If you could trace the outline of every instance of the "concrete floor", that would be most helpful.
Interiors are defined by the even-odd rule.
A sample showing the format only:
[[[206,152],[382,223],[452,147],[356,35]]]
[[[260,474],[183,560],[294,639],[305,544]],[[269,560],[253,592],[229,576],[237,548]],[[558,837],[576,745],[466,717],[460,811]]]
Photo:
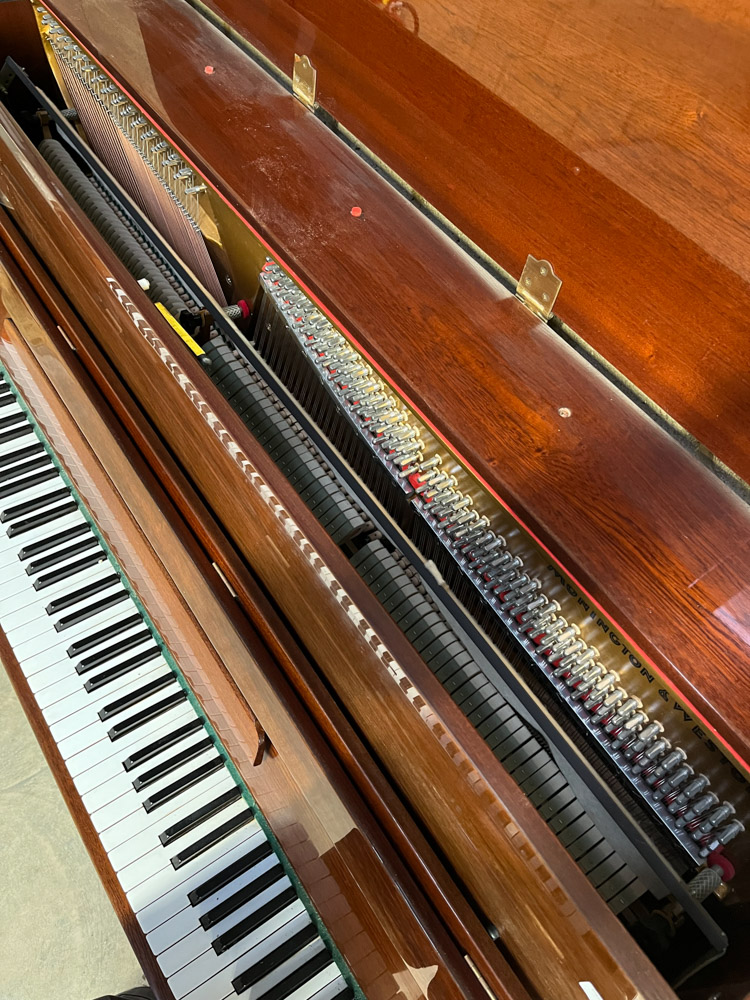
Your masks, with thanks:
[[[124,935],[4,670],[0,667],[0,893],[0,1000],[89,1000],[144,984],[143,974]]]

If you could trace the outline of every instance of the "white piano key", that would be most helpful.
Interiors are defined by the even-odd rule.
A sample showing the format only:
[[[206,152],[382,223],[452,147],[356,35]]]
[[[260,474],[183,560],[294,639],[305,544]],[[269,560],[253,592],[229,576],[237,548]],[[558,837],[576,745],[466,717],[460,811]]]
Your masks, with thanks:
[[[206,931],[199,922],[201,916],[270,869],[279,866],[278,858],[272,853],[251,869],[239,876],[213,896],[194,907],[190,905],[185,892],[184,897],[185,906],[147,935],[147,940],[154,956],[160,954],[194,931],[202,931],[211,940],[220,933],[225,923],[230,926],[256,910],[262,903],[275,897],[290,885],[288,877],[282,873],[279,879],[256,896],[230,914],[226,918]]]
[[[30,579],[27,587],[21,587],[17,585],[13,587],[14,593],[4,598],[0,595],[0,618],[5,619],[23,609],[36,609],[35,618],[47,613],[46,608],[50,603],[75,591],[95,583],[99,580],[112,575],[116,570],[107,562],[101,562],[87,569],[79,575],[77,585],[73,587],[67,579],[42,592],[35,591]],[[68,614],[67,609],[61,615]]]
[[[81,674],[76,672],[74,663],[68,658],[67,663],[62,662],[60,671],[54,672],[53,668],[44,672],[49,674],[52,681],[52,674],[56,673],[55,679],[37,692],[36,699],[39,706],[42,710],[49,708],[57,702],[82,691],[87,680],[96,676],[97,671]],[[104,692],[117,682],[114,680],[98,690]],[[116,664],[105,663],[97,670],[102,671]],[[122,677],[132,676],[137,668]],[[128,658],[124,654],[118,658],[122,661]],[[154,656],[152,663],[157,660],[158,651]],[[93,691],[88,697],[93,697]]]
[[[127,793],[134,792],[133,782],[138,775],[188,750],[195,744],[206,738],[206,731],[202,729],[186,737],[178,743],[163,750],[141,767],[129,772],[122,767],[122,762],[128,755],[127,751],[120,755],[120,760],[115,760],[110,774],[89,791],[80,793],[84,804],[90,815]],[[192,758],[196,766],[217,751],[209,747],[198,756]],[[157,788],[157,782],[138,793],[144,799],[148,797],[152,789]],[[138,745],[145,745],[147,741],[138,740]],[[178,773],[176,769],[169,773],[174,774]]]
[[[195,712],[189,702],[183,702],[172,710],[144,725],[120,740],[112,742],[108,738],[106,747],[97,745],[97,749],[88,748],[79,754],[67,760],[66,765],[80,795],[84,795],[108,780],[115,773],[131,774],[131,778],[135,772],[126,772],[122,764],[131,752],[161,737],[173,729],[177,729],[195,716]]]
[[[162,827],[156,826],[147,830],[114,849],[117,875],[123,889],[126,893],[158,872],[171,866],[171,859],[180,848],[180,842],[164,847],[159,840],[159,834],[167,827],[229,789],[219,782],[211,791],[191,801],[189,805],[173,810]],[[184,844],[192,843],[191,837],[196,839],[210,832],[235,815],[243,811],[241,802],[234,802],[220,813],[218,817],[213,817],[185,837]],[[130,863],[122,866],[121,861],[126,860],[128,851],[135,856]],[[142,850],[145,845],[145,852],[135,857]]]
[[[177,869],[170,865],[128,892],[127,897],[144,933],[149,933],[176,913],[190,906],[188,893],[209,879],[265,840],[265,836],[255,820],[228,836],[191,861]]]
[[[340,993],[347,989],[347,983],[336,965],[332,963],[335,974],[332,978],[328,979],[329,968],[323,971],[307,984],[289,996],[286,1000],[332,1000]],[[321,987],[321,982],[327,979],[327,983]],[[314,988],[316,992],[310,992]]]
[[[42,619],[38,619],[40,632],[35,636],[30,629],[22,630],[13,638],[5,634],[13,650],[26,677],[53,664],[68,647],[77,641],[104,628],[108,623],[117,621],[138,612],[135,605],[130,599],[60,633],[55,630],[49,616],[45,616],[50,624],[44,624]]]
[[[42,710],[51,732],[56,739],[61,739],[85,727],[98,719],[98,712],[100,708],[161,675],[168,673],[169,669],[164,660],[160,658],[139,667],[96,692],[89,693],[81,686],[79,690]],[[103,724],[107,729],[111,728],[114,722],[107,719]],[[155,694],[164,696],[163,689]]]
[[[154,640],[150,636],[145,638],[135,646],[114,655],[96,667],[82,674],[78,674],[75,668],[83,657],[69,657],[67,653],[67,644],[58,661],[41,671],[36,672],[29,680],[30,686],[40,704],[49,699],[46,689],[69,676],[76,676],[81,678],[81,686],[87,680],[101,672],[124,661],[149,647],[154,645]],[[118,639],[127,637],[137,631],[142,631],[144,627],[142,621],[123,634],[102,643],[102,649],[109,644],[115,644]]]
[[[138,793],[133,787],[131,779],[125,788],[118,778],[112,779],[111,785],[122,790],[115,797],[95,810],[90,811],[90,817],[98,833],[105,830],[137,810],[143,810],[143,803],[154,793],[184,778],[202,765],[221,758],[214,748],[202,755],[183,764],[148,788]],[[101,789],[100,795],[106,795],[105,791]]]
[[[159,840],[159,834],[179,820],[235,786],[229,771],[225,769],[210,775],[197,786],[188,789],[179,796],[153,812],[147,813],[143,809],[126,817],[100,834],[100,838],[116,871],[124,869],[156,846],[163,852],[165,864],[181,848],[173,844],[164,849]]]
[[[115,741],[111,741],[108,736],[108,728],[102,724],[97,724],[58,742],[58,749],[67,765],[68,759],[75,758],[79,767],[81,760],[91,760],[93,755],[106,748],[116,748],[132,734]],[[190,703],[186,699],[170,707],[159,717],[166,721],[174,717],[175,711]],[[155,723],[158,719],[153,719],[137,728],[140,730]]]
[[[128,599],[127,592],[120,581],[115,578],[103,589],[96,590],[77,600],[75,605],[51,615],[46,610],[52,600],[78,591],[114,575],[110,563],[100,562],[81,573],[76,585],[57,590],[53,598],[46,594],[42,597],[32,590],[36,600],[32,598],[26,605],[3,614],[3,630],[8,634],[16,634],[22,628],[27,628],[44,615],[49,618],[52,629],[63,638],[70,628],[75,627],[76,622],[64,629],[58,631],[54,625],[63,617],[81,610],[86,606],[106,597],[111,597],[120,593],[123,606]]]
[[[36,543],[43,541],[71,528],[81,525],[89,525],[79,510],[74,510],[54,520],[16,536],[8,537],[4,531],[0,548],[0,567],[5,571],[16,568],[16,562],[23,570],[34,557],[21,560],[20,555],[21,551]],[[66,542],[60,542],[57,547],[61,548],[86,537],[86,533],[82,533]],[[3,572],[3,580],[7,579],[7,572]],[[3,527],[10,527],[11,522]],[[48,553],[41,553],[38,558]],[[0,592],[0,599],[4,596]]]
[[[192,922],[192,927],[188,927],[181,911],[170,921],[159,928],[159,935],[155,932],[147,937],[149,944],[154,940],[159,944],[159,937],[167,947],[151,948],[165,976],[169,976],[188,965],[205,952],[209,952],[212,961],[220,968],[223,955],[217,955],[211,944],[219,936],[255,913],[263,906],[275,899],[289,887],[289,879],[284,877],[230,914],[208,930],[203,929],[196,918]],[[252,940],[259,941],[276,930],[272,917],[241,940],[251,942],[244,950],[252,946]],[[299,900],[293,899],[280,913],[287,913],[284,923],[297,914],[303,912],[304,908]],[[242,948],[242,942],[238,941],[233,947],[237,949]],[[174,924],[174,935],[168,935]],[[293,913],[295,903],[300,905]],[[178,933],[183,929],[188,932],[183,934]],[[263,936],[263,929],[270,925]],[[175,938],[171,941],[167,939],[171,936]]]
[[[56,633],[58,637],[57,645],[50,641],[42,651],[35,651],[32,657],[16,654],[29,685],[40,684],[44,687],[65,675],[67,669],[66,664],[71,664],[73,668],[78,659],[69,657],[67,651],[71,645],[110,627],[115,628],[120,622],[137,614],[137,608],[131,603],[125,602],[116,607],[107,610],[94,618],[89,619],[90,627],[86,628],[84,623],[62,633]],[[110,639],[101,642],[101,647],[116,638],[113,634]],[[44,671],[50,671],[40,677]],[[42,640],[39,645],[45,645]]]
[[[219,956],[210,948],[173,973],[166,971],[187,954],[190,947],[201,946],[199,941],[186,938],[175,947],[177,953],[173,956],[169,950],[157,958],[158,964],[167,976],[169,986],[177,1000],[190,996],[192,1000],[212,1000],[233,994],[232,979],[280,945],[288,937],[298,932],[309,923],[309,917],[300,901],[296,900],[274,917]]]
[[[269,991],[306,963],[317,956],[325,953],[329,960],[324,969],[315,974],[308,982],[299,987],[293,993],[308,997],[317,992],[318,985],[315,980],[322,986],[331,981],[337,975],[338,971],[327,953],[324,942],[318,937],[297,951],[241,995],[249,1000],[259,1000]]]

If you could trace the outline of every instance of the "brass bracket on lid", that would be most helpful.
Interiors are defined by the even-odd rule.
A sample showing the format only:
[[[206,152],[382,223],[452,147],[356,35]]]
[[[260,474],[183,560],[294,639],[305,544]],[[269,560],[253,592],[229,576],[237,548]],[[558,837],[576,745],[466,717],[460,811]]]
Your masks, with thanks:
[[[545,260],[539,260],[529,254],[517,286],[516,295],[525,306],[536,316],[546,321],[550,316],[562,283],[560,279],[555,275],[551,264]]]
[[[317,73],[308,56],[295,54],[294,59],[293,80],[293,93],[308,109],[314,109],[316,98]]]

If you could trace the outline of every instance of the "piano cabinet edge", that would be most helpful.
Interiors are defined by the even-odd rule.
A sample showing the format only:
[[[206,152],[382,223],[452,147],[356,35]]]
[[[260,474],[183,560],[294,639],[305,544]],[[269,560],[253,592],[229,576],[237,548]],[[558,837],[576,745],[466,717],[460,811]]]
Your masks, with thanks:
[[[578,997],[578,981],[595,979],[604,999],[632,996],[636,983],[648,980],[650,997],[672,997],[671,992],[557,841],[397,629],[385,620],[381,607],[331,543],[298,498],[283,485],[264,453],[252,458],[314,546],[341,577],[367,619],[382,623],[393,663],[402,663],[424,691],[413,704],[406,695],[410,689],[406,676],[396,685],[368,644],[345,617],[342,623],[355,645],[342,660],[342,650],[323,629],[306,638],[315,657],[324,662],[330,682],[339,668],[360,701],[355,718],[371,740],[375,705],[386,712],[392,736],[378,747],[391,757],[384,762],[399,783],[481,907],[500,926],[505,941],[534,988],[543,993],[555,988],[564,996]],[[217,452],[207,482],[204,455],[214,447],[195,407],[185,408],[184,393],[164,365],[153,366],[155,355],[143,337],[133,335],[124,312],[114,333],[112,314],[104,316],[97,301],[87,321],[118,368],[133,374],[131,386],[165,439],[178,455],[225,523],[232,523],[240,511],[221,509],[228,501],[243,501],[254,516],[266,519],[253,527],[267,538],[281,529],[264,504],[237,481],[238,463]],[[156,310],[80,217],[78,239],[68,247],[65,267],[82,253],[84,242],[94,244],[141,315],[183,356]],[[190,376],[231,434],[242,439],[245,429],[201,371],[194,371]],[[562,943],[556,957],[539,947],[539,921]],[[351,664],[368,662],[373,689],[364,695]],[[89,296],[102,266],[91,256],[80,260],[80,274],[87,268]],[[324,608],[334,595],[315,575],[305,582],[317,588],[315,597]],[[451,828],[454,807],[471,812],[471,822],[460,831]],[[310,565],[297,548],[289,573],[309,571]],[[418,713],[429,704],[441,707],[429,713],[429,726]],[[404,757],[397,748],[411,745],[412,756]],[[184,419],[176,422],[168,416],[179,411]],[[288,575],[282,588],[292,597]],[[86,319],[88,302],[79,306]],[[216,484],[227,480],[216,497]],[[424,772],[425,758],[433,770]],[[415,770],[416,758],[424,765]]]
[[[391,993],[381,980],[386,967],[371,984],[364,971],[368,967],[356,935],[340,947],[369,998],[381,1000],[398,994],[396,983],[416,998],[430,987],[430,998],[482,997],[484,990],[443,928],[428,909],[425,900],[361,806],[358,798],[339,768],[331,767],[320,741],[310,745],[310,767],[302,774],[276,746],[266,756],[262,766],[255,769],[230,729],[216,717],[226,705],[235,688],[227,671],[205,683],[213,700],[208,708],[201,681],[176,655],[178,663],[266,817],[335,940],[339,934],[354,913],[368,940],[373,940],[389,964],[387,980]],[[19,332],[9,345],[7,330],[0,344],[0,356],[16,378],[22,374],[21,390],[30,388],[30,365],[39,363]],[[310,858],[309,849],[322,832],[322,814],[340,825],[344,815],[351,831],[331,848]],[[40,368],[35,393],[44,393],[51,412],[36,415],[49,425],[74,419],[72,413],[60,417],[60,401]],[[319,881],[317,889],[305,880],[306,869],[312,872],[322,859],[339,888],[333,900]],[[279,703],[295,731],[310,732],[293,713],[295,697],[272,677]],[[528,996],[508,968],[499,1000],[527,1000]],[[138,590],[136,574],[123,558],[134,546],[110,535],[107,540]],[[61,377],[66,362],[39,342],[37,348]],[[336,788],[325,800],[327,787],[321,774],[337,776]],[[435,967],[436,975],[430,983],[420,982],[420,969]],[[169,646],[169,631],[144,601]],[[88,820],[74,790],[65,800],[72,801]],[[35,731],[54,746],[40,716],[41,728]],[[0,278],[9,272],[0,247]],[[341,917],[339,899],[349,903],[351,911]],[[167,621],[180,618],[174,606],[167,614]],[[247,714],[247,701],[237,693],[237,699]],[[395,963],[402,971],[390,976]],[[300,842],[298,830],[308,833]],[[355,950],[350,956],[346,944]]]
[[[119,883],[88,815],[76,791],[72,780],[13,652],[2,629],[0,629],[0,660],[9,678],[83,842],[127,938],[143,970],[147,981],[158,1000],[175,1000],[166,981],[138,926],[136,918]]]

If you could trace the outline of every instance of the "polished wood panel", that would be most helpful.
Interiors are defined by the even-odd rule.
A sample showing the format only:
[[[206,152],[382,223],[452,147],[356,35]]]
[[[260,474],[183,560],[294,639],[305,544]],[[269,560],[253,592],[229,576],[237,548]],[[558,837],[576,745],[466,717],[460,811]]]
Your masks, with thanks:
[[[83,41],[121,81],[138,80],[139,100],[225,196],[273,245],[370,354],[385,373],[465,459],[550,548],[631,639],[638,657],[649,657],[692,704],[699,724],[750,760],[750,730],[743,706],[750,697],[750,673],[746,670],[750,606],[745,584],[750,570],[750,514],[746,506],[676,442],[470,261],[296,101],[191,9],[170,0],[157,11],[144,0],[123,2],[117,23],[97,17],[94,0],[59,0],[54,6],[75,24]],[[354,205],[364,208],[360,219],[350,215]]]
[[[43,312],[17,275],[4,250],[0,250],[0,315],[6,317],[0,338],[0,356],[97,523],[271,826],[323,920],[367,995],[384,1000],[406,995],[455,998],[466,996],[479,1000],[484,993],[357,796],[249,626],[240,635],[215,594],[220,578],[207,579],[182,546],[178,530],[164,517],[169,504],[156,483],[136,473],[106,419],[106,409],[84,391],[73,357],[61,355],[53,345]],[[272,740],[272,748],[256,767],[253,704]],[[137,936],[131,913],[125,929]],[[99,863],[101,852],[94,843],[91,856]],[[111,874],[106,864],[101,868],[106,883]],[[91,850],[91,829],[82,823]],[[44,746],[50,740],[35,726]],[[83,808],[73,801],[76,819]]]
[[[237,418],[133,279],[125,271],[11,121],[0,112],[0,138],[8,147],[7,170],[0,175],[9,185],[19,221],[67,295],[119,371],[128,373],[129,383],[150,418],[247,557],[386,768],[487,918],[499,928],[502,940],[536,993],[580,1000],[580,982],[592,982],[604,1000],[623,1000],[639,993],[653,999],[674,996],[562,847],[333,543]],[[277,736],[254,697],[253,707],[276,746]],[[32,211],[25,208],[34,189],[43,195]],[[320,622],[336,622],[336,627],[320,628]]]
[[[529,252],[552,261],[564,284],[555,312],[602,355],[747,481],[750,477],[748,306],[750,299],[750,181],[746,95],[750,79],[750,18],[745,5],[693,0],[678,4],[640,0],[588,3],[579,0],[535,0],[519,5],[506,0],[416,0],[409,4],[343,0],[207,0],[206,6],[290,75],[295,51],[305,50],[318,70],[318,101],[358,138],[517,279]]]
[[[444,920],[460,947],[470,955],[495,997],[525,1000],[526,992],[488,936],[476,914],[444,868],[426,838],[379,769],[344,715],[250,572],[152,428],[135,401],[71,309],[7,215],[0,212],[0,235],[58,325],[57,347],[63,349],[71,345],[147,461],[146,465],[130,454],[135,471],[163,511],[170,501],[160,488],[168,483],[169,496],[205,549],[205,555],[187,534],[180,539],[207,580],[213,577],[212,561],[219,565],[276,660],[289,677],[378,822]],[[237,603],[233,600],[224,610],[234,622],[237,618]],[[85,388],[87,378],[79,371],[75,374]],[[50,330],[50,342],[55,341],[55,332]]]

